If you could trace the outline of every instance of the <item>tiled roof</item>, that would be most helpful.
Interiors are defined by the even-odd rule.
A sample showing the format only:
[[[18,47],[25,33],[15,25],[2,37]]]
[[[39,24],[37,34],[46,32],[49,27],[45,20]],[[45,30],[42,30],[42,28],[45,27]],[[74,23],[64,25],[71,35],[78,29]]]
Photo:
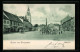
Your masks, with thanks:
[[[19,20],[18,16],[15,15],[5,11],[2,11],[8,16],[9,20],[10,20],[22,23],[20,19]]]

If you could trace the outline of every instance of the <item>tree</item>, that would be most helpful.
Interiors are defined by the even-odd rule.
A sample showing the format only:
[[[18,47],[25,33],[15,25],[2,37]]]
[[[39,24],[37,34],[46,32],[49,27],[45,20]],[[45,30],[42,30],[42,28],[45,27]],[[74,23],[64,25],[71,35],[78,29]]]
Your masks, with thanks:
[[[35,24],[34,27],[38,27],[38,24]]]

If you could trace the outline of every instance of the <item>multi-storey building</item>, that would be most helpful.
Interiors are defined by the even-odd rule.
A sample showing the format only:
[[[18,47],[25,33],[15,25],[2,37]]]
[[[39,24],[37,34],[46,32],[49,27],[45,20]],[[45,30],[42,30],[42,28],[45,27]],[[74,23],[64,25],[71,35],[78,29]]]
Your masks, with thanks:
[[[63,19],[61,21],[61,26],[64,31],[74,31],[75,29],[75,18],[74,17],[70,17],[69,15],[67,16]]]
[[[6,29],[6,31],[9,31],[7,32],[12,31],[18,31],[18,28],[23,26],[23,24],[19,18],[17,18],[19,17],[15,15],[5,11],[3,11],[3,22],[4,20],[3,24],[3,28]],[[6,24],[6,28],[5,27]],[[6,18],[6,19],[5,20],[5,18]],[[5,22],[6,20],[6,23]],[[7,26],[8,26],[8,27],[7,28]],[[9,30],[7,30],[7,29],[8,29]]]
[[[5,16],[7,15],[3,12],[3,32],[5,32],[9,31],[10,27],[10,21],[8,17],[9,16]]]
[[[15,15],[3,10],[3,31],[9,31],[7,32],[12,31],[20,31],[18,30],[22,29],[26,31],[28,31],[32,30],[31,17],[31,15],[29,7],[28,6],[27,13],[25,16],[26,17],[20,16]],[[21,21],[21,19],[22,19],[22,20]]]

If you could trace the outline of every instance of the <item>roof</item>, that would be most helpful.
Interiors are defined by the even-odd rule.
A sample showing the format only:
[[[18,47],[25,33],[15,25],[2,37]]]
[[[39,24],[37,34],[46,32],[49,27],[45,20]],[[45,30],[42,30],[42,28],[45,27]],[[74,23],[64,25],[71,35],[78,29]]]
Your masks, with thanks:
[[[63,19],[61,21],[62,24],[67,21],[73,18],[71,17],[69,15],[67,16]]]
[[[19,16],[19,18],[25,20],[23,21],[29,22],[27,18],[26,20],[26,15],[25,17],[23,16]]]
[[[60,26],[60,24],[53,24],[56,26]]]
[[[8,16],[9,20],[10,20],[22,23],[20,19],[19,20],[18,16],[15,15],[5,11],[2,11]]]
[[[28,20],[27,18],[23,16],[20,16],[18,17],[26,22],[24,22],[25,26],[26,26],[30,28],[32,27],[32,25]]]
[[[3,15],[3,19],[5,19],[9,20],[4,14]]]
[[[25,22],[25,26],[29,27],[30,29],[32,26],[32,24],[28,22]]]
[[[23,19],[19,18],[22,22],[23,22]]]
[[[27,18],[26,20],[26,15],[23,19],[24,21],[29,22]]]
[[[28,19],[24,19],[24,21],[29,22]]]

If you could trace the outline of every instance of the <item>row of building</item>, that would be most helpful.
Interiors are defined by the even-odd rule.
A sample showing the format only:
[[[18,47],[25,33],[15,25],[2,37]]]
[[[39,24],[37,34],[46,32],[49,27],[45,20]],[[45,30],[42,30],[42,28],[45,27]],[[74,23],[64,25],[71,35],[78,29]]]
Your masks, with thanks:
[[[55,30],[55,29],[61,31],[75,31],[75,17],[72,17],[68,15],[63,19],[61,20],[61,24],[52,24],[54,23],[47,24],[47,19],[44,21],[46,21],[45,24],[40,25],[35,29],[39,31],[43,28],[43,27],[48,26],[50,29]]]
[[[29,7],[27,12],[28,14],[28,15],[24,17],[25,16],[18,16],[3,10],[3,32],[17,32],[21,30],[28,31],[30,31],[32,28],[31,19],[30,19],[26,19],[29,17],[30,18],[31,16],[30,12],[29,11]],[[28,16],[28,17],[27,18],[27,16]]]
[[[62,30],[67,31],[75,31],[75,17],[72,17],[68,15],[69,16],[67,16],[63,19],[61,21],[61,26]]]
[[[44,25],[40,25],[37,29],[40,31],[41,28],[45,26],[47,26],[52,29],[56,29],[60,31],[75,31],[75,17],[72,17],[68,15],[63,19],[61,20],[61,24],[52,24],[54,23],[47,24],[47,20],[46,19],[46,24]]]

